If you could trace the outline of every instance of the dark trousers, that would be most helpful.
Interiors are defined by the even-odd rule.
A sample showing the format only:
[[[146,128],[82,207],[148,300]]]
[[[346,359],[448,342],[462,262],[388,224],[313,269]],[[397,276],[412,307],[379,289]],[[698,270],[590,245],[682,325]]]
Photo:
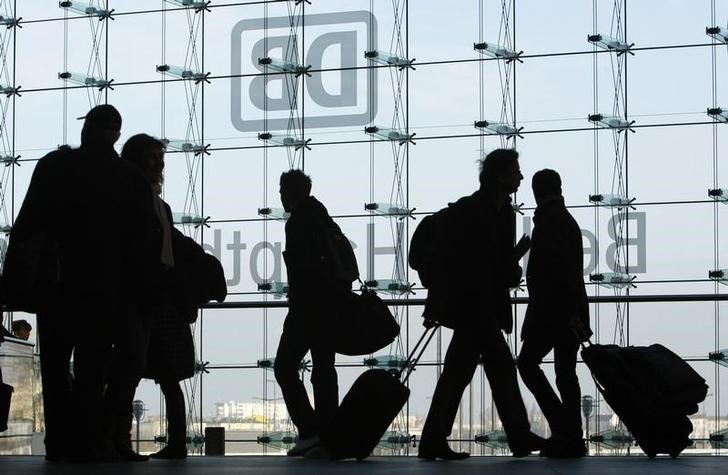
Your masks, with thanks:
[[[279,385],[291,419],[298,429],[300,439],[317,436],[332,420],[338,405],[338,381],[335,366],[335,354],[332,338],[326,331],[326,327],[322,320],[326,317],[312,309],[307,311],[292,308],[286,318],[278,348],[274,366],[275,376]],[[313,386],[315,409],[310,404],[303,381],[299,375],[301,361],[310,349],[312,362],[311,381]]]
[[[520,393],[515,366],[511,352],[500,329],[492,322],[488,322],[479,327],[455,329],[445,357],[442,373],[438,381],[432,398],[432,402],[422,432],[422,443],[426,445],[436,445],[444,443],[451,432],[461,398],[464,391],[471,381],[481,357],[485,373],[490,385],[493,399],[504,428],[510,441],[514,443],[526,436],[530,429],[527,413]]]
[[[113,353],[104,400],[105,439],[118,448],[123,447],[130,447],[130,433],[133,419],[132,404],[136,389],[146,369],[148,347],[151,329],[150,315],[134,311],[127,311],[125,317],[117,327]]]
[[[186,424],[185,401],[179,382],[175,380],[163,380],[159,381],[161,390],[164,396],[165,400],[167,423],[167,445],[174,447],[185,447],[186,443]]]
[[[552,435],[558,435],[570,438],[581,438],[583,434],[580,409],[581,399],[580,387],[576,373],[577,353],[580,344],[567,328],[557,338],[544,333],[534,334],[524,340],[518,360],[518,367],[523,381],[534,396],[549,424]],[[558,397],[545,375],[540,366],[544,358],[553,348],[554,352],[554,364],[556,379],[556,384],[561,398]]]
[[[53,457],[63,456],[77,452],[87,452],[89,444],[79,444],[78,441],[89,441],[93,443],[100,440],[102,428],[100,422],[104,380],[104,370],[109,357],[111,340],[106,324],[113,316],[105,315],[101,306],[76,303],[65,308],[58,308],[39,313],[37,319],[44,407],[46,455]],[[73,354],[73,377],[71,377],[71,358]]]

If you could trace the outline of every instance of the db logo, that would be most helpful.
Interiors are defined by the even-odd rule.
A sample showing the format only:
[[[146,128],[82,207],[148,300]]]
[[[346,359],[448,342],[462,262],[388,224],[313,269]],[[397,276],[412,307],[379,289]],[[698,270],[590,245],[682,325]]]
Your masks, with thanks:
[[[375,18],[367,11],[355,11],[306,15],[301,24],[305,24],[305,29],[292,27],[290,17],[278,17],[240,20],[233,28],[231,39],[231,122],[241,132],[261,131],[266,129],[264,118],[267,110],[267,130],[284,130],[288,128],[292,117],[301,118],[305,109],[305,128],[316,128],[366,125],[372,122],[377,112],[377,68],[363,69],[368,64],[363,51],[376,50],[377,26]],[[261,59],[294,62],[301,56],[306,60],[301,66],[309,66],[310,76],[280,73],[261,63]]]

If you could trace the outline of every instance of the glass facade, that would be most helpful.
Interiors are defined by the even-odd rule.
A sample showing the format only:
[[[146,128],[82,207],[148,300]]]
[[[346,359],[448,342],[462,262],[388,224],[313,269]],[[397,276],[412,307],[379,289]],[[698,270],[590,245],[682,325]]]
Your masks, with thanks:
[[[37,160],[60,145],[78,146],[81,121],[75,120],[96,104],[115,104],[124,118],[121,141],[143,131],[168,142],[164,198],[173,208],[176,225],[223,261],[233,306],[202,308],[194,330],[199,372],[185,384],[191,448],[202,450],[199,437],[207,426],[225,426],[228,453],[282,453],[294,434],[271,369],[285,314],[284,216],[278,195],[278,176],[291,167],[303,168],[313,178],[313,190],[353,243],[364,280],[390,302],[403,331],[392,346],[367,357],[337,357],[341,397],[368,366],[400,361],[421,334],[422,302],[427,293],[406,263],[408,241],[420,219],[478,188],[476,160],[497,147],[516,147],[525,179],[516,197],[518,232],[530,233],[535,202],[528,186],[534,171],[548,167],[561,173],[566,202],[583,231],[586,281],[596,342],[629,345],[661,343],[688,360],[710,385],[709,395],[693,419],[694,452],[720,454],[722,444],[709,438],[727,427],[728,379],[717,355],[728,343],[724,324],[727,246],[723,245],[728,177],[720,159],[726,148],[728,103],[726,41],[727,4],[715,1],[608,1],[466,0],[454,6],[432,1],[332,0],[293,1],[93,0],[78,2],[0,0],[0,140],[0,227],[9,232]],[[377,449],[384,454],[414,454],[412,440],[420,433],[451,333],[442,329],[409,382],[413,396]],[[507,454],[487,382],[479,370],[465,394],[452,436],[454,447],[480,454]],[[597,392],[584,364],[578,368],[583,394],[592,398],[587,425],[593,454],[640,453],[628,442],[626,431]],[[154,450],[164,429],[164,408],[156,385],[144,381],[136,395],[147,407],[140,425],[143,450]],[[508,342],[517,354],[526,290],[514,289],[516,330]],[[535,431],[545,435],[548,427],[529,392],[521,387]],[[457,299],[477,298],[478,291],[464,282]],[[5,317],[32,321],[34,316],[17,314]]]

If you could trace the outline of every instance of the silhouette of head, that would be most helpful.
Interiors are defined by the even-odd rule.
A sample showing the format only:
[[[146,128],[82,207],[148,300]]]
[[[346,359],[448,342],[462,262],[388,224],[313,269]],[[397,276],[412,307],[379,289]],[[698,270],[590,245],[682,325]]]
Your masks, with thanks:
[[[551,169],[544,169],[534,173],[532,180],[532,190],[537,203],[542,202],[546,199],[562,196],[561,181],[560,175],[555,171]]]
[[[157,194],[161,193],[161,187],[163,183],[164,157],[166,146],[164,142],[156,138],[146,134],[138,134],[129,138],[123,146],[121,154],[121,159],[128,160],[138,166],[144,173],[153,189]]]
[[[523,178],[518,161],[519,153],[512,149],[496,149],[489,153],[480,163],[481,170],[479,177],[480,185],[481,189],[486,189],[494,191],[500,191],[510,194],[517,191]]]
[[[280,179],[280,192],[281,202],[286,212],[290,212],[302,201],[310,195],[312,184],[311,178],[299,169],[293,169],[281,174]]]
[[[93,108],[83,117],[84,123],[81,133],[81,145],[88,145],[92,144],[99,145],[112,146],[119,139],[122,122],[121,116],[117,109],[111,105],[107,104],[103,104]]]
[[[27,340],[30,338],[30,334],[32,330],[32,326],[25,320],[16,320],[12,322],[12,333],[18,338],[23,340]]]

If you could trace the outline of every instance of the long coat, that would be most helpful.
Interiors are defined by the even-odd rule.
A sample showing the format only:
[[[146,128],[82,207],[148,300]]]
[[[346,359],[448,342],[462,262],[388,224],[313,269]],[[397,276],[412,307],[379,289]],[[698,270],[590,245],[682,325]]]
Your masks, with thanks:
[[[524,339],[537,335],[543,337],[571,332],[568,326],[571,319],[578,319],[589,330],[589,309],[583,275],[583,247],[580,227],[565,207],[563,198],[558,198],[538,206],[534,215],[534,227],[526,273],[529,296],[529,302],[520,338]]]

